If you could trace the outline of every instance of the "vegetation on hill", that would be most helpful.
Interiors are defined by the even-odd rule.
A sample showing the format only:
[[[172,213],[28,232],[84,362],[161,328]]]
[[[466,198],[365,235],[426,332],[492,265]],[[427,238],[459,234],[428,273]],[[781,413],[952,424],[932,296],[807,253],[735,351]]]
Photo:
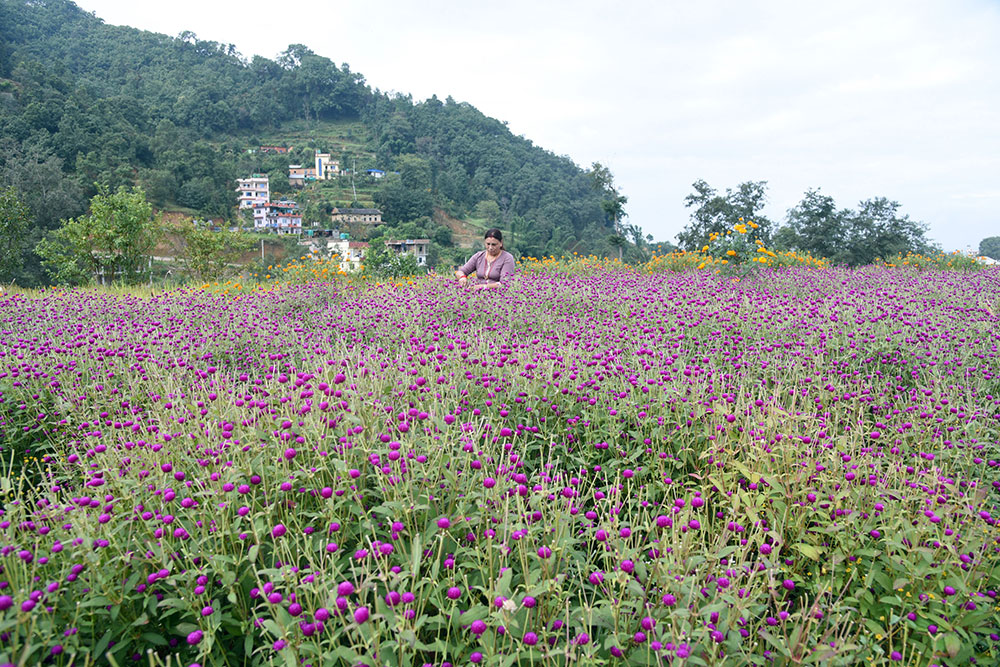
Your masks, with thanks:
[[[361,181],[324,184],[301,193],[308,219],[323,220],[334,205],[382,206],[389,225],[418,221],[430,228],[435,210],[461,219],[484,207],[497,211],[495,222],[513,233],[521,253],[539,255],[570,250],[604,252],[610,226],[586,172],[569,160],[539,148],[464,102],[433,99],[416,103],[408,96],[390,95],[368,87],[363,76],[296,43],[274,59],[241,56],[233,46],[199,39],[192,31],[173,37],[107,24],[67,0],[0,0],[0,185],[12,186],[32,217],[18,281],[29,286],[46,280],[32,248],[62,220],[80,216],[99,187],[141,186],[156,209],[180,210],[194,216],[219,220],[236,219],[234,179],[260,170],[272,176],[274,194],[291,195],[286,178],[289,161],[311,165],[314,149],[327,151],[361,169],[373,167],[396,173],[377,185]],[[269,155],[255,149],[271,143],[294,147],[289,154]]]

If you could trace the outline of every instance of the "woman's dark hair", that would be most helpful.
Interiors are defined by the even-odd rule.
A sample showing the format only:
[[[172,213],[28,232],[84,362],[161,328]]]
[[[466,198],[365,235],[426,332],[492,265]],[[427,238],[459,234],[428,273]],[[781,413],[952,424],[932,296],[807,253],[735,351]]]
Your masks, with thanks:
[[[503,238],[501,230],[495,228],[491,228],[485,232],[484,239],[489,238],[493,238],[502,243],[503,243]]]

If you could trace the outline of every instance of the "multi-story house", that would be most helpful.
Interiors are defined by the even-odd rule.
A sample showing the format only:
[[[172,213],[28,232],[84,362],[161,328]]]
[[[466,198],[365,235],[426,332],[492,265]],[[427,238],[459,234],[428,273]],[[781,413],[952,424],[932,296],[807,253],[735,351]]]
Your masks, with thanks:
[[[245,209],[253,208],[260,203],[266,202],[270,199],[268,175],[264,174],[252,174],[249,178],[237,179],[239,187],[237,189],[239,200],[239,209]]]
[[[316,172],[313,168],[295,164],[289,165],[289,172],[288,177],[290,186],[303,187],[307,182],[316,181]]]
[[[302,214],[296,202],[282,199],[277,202],[263,202],[254,206],[254,226],[256,230],[266,232],[280,234],[302,234]]]
[[[382,220],[382,214],[380,210],[367,208],[333,208],[331,215],[331,221],[334,223],[354,223],[381,224]]]
[[[320,153],[318,150],[315,155],[315,165],[314,170],[316,179],[321,180],[330,180],[340,175],[339,161],[331,159],[330,153]]]

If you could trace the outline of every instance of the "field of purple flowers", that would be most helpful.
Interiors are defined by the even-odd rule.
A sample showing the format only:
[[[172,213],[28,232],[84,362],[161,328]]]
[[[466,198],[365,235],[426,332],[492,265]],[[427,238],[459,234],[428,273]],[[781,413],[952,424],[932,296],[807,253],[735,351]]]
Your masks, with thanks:
[[[492,665],[999,664],[1000,654],[1000,270],[956,273],[871,269],[766,271],[740,281],[704,272],[651,276],[617,273],[588,276],[528,275],[502,293],[468,292],[431,278],[410,285],[310,284],[227,294],[188,289],[144,296],[78,291],[0,297],[0,492],[0,663],[70,665]]]

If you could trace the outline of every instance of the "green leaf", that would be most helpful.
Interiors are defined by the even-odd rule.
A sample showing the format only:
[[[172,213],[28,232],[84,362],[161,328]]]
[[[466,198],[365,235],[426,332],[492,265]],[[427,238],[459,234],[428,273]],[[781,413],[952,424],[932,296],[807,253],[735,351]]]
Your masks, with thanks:
[[[945,649],[950,658],[955,658],[961,650],[961,641],[959,637],[953,633],[949,633],[944,637]]]
[[[821,553],[818,547],[804,543],[793,543],[793,548],[797,550],[806,557],[814,561],[819,561],[821,557]]]
[[[147,642],[159,646],[164,646],[168,644],[168,641],[158,634],[151,632],[145,632],[141,634],[141,638]]]
[[[96,645],[93,652],[93,655],[102,655],[107,648],[111,640],[112,634],[112,630],[108,629],[101,638]]]

